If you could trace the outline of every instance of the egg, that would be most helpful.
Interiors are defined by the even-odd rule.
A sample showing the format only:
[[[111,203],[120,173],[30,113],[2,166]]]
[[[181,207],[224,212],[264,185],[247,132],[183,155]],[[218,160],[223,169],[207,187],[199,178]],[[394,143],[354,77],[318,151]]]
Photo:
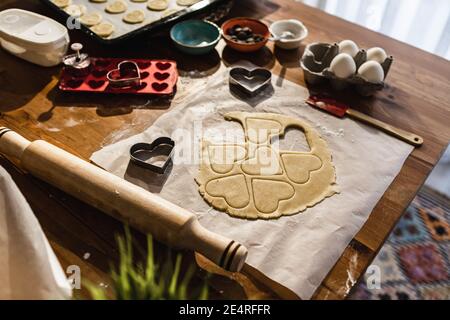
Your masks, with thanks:
[[[349,54],[345,53],[340,53],[333,59],[330,65],[330,71],[335,74],[336,77],[341,78],[347,78],[356,73],[356,65],[354,60]]]
[[[355,57],[359,51],[359,49],[355,42],[351,40],[344,40],[339,43],[339,53],[346,53],[350,55],[351,57]]]
[[[384,71],[380,64],[378,62],[374,61],[368,61],[363,64],[362,64],[358,70],[358,75],[360,76],[367,81],[373,83],[378,83],[383,81],[384,79]]]
[[[368,50],[367,51],[367,58],[368,62],[370,60],[375,61],[381,64],[386,60],[387,56],[387,55],[384,49],[377,47],[375,47]]]

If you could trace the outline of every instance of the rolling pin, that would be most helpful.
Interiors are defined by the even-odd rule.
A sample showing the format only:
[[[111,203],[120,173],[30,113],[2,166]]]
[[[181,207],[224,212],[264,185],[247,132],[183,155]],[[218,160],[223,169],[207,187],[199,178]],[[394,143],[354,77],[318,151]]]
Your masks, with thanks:
[[[203,255],[221,267],[232,272],[238,272],[244,264],[247,256],[247,249],[237,242],[210,231],[201,226],[195,214],[172,203],[67,152],[43,140],[38,140],[31,142],[10,129],[0,127],[0,152],[5,155],[20,160],[20,166],[33,175],[110,215],[128,224],[145,233],[150,233],[158,240],[174,247],[193,250]]]

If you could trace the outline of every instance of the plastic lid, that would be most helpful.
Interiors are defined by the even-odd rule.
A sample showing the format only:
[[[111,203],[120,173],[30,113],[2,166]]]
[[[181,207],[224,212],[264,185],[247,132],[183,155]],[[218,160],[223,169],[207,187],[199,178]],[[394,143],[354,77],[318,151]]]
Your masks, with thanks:
[[[68,30],[61,24],[52,19],[32,12],[19,9],[9,9],[0,12],[0,36],[16,44],[37,50],[42,50],[49,49],[63,40],[68,39]]]

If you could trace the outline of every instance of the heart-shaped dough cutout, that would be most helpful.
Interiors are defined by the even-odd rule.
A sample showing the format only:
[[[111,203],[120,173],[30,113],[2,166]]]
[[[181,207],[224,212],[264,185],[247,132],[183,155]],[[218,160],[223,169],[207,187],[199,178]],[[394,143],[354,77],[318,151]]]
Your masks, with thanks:
[[[279,205],[280,201],[290,199],[294,195],[295,191],[292,185],[286,182],[273,180],[253,179],[252,182],[254,202],[255,206],[259,212],[268,214],[272,213],[276,211]]]
[[[249,141],[260,144],[269,142],[269,137],[279,135],[281,132],[282,127],[280,123],[276,121],[261,119],[248,118],[246,122],[246,134]]]
[[[212,180],[206,184],[205,189],[208,194],[213,197],[219,197],[224,199],[230,207],[237,208],[237,209],[246,207],[249,204],[250,198],[248,190],[246,183],[245,176],[241,174],[236,174],[238,175],[229,176]]]
[[[288,178],[295,183],[299,184],[303,184],[307,182],[310,178],[311,172],[318,170],[322,167],[322,161],[316,155],[308,154],[290,154],[281,154],[281,156]]]
[[[282,173],[282,170],[279,162],[278,153],[273,152],[272,148],[267,146],[256,148],[255,152],[255,156],[245,161],[241,164],[242,171],[249,175],[266,176],[278,175]]]
[[[209,160],[212,168],[215,172],[222,174],[228,173],[232,170],[235,163],[240,160],[244,159],[246,152],[245,147],[236,145],[223,145],[221,146],[209,146],[208,149]]]

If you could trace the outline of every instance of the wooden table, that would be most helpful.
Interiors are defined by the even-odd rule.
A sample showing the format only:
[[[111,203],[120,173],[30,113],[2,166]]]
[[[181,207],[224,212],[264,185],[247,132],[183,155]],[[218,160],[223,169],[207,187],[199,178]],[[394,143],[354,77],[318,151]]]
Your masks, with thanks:
[[[351,105],[379,119],[423,136],[426,143],[410,155],[400,173],[379,202],[365,225],[352,241],[314,295],[314,299],[344,299],[366,269],[442,154],[450,139],[450,63],[438,57],[290,0],[267,1],[249,0],[239,1],[232,11],[231,16],[250,16],[262,19],[267,23],[284,18],[296,18],[302,20],[310,31],[307,42],[331,42],[351,38],[363,47],[382,46],[396,58],[387,81],[387,87],[373,98],[343,97]],[[85,159],[106,143],[105,139],[122,127],[134,124],[133,129],[137,133],[149,125],[171,106],[150,106],[135,109],[131,104],[88,95],[75,98],[60,93],[55,87],[60,68],[43,68],[29,64],[0,50],[0,125],[9,127],[30,139],[42,138]],[[9,160],[1,158],[0,164],[8,170],[32,207],[63,266],[76,265],[81,266],[82,276],[95,283],[109,283],[109,262],[118,259],[114,235],[122,230],[122,225],[113,219],[21,171]],[[213,72],[221,54],[226,64],[246,57],[228,49],[202,58],[185,57],[176,52],[165,37],[140,39],[138,43],[117,48],[102,48],[78,32],[71,32],[72,40],[80,40],[88,47],[91,54],[97,54],[134,57],[156,57],[177,59],[182,73],[197,69]],[[292,293],[263,278],[259,274],[247,269],[233,277],[218,270],[223,275],[212,278],[212,298],[293,298]],[[302,51],[290,53],[274,49],[270,44],[269,48],[249,57],[255,63],[272,69],[275,74],[304,85],[302,70],[297,67]],[[36,0],[3,0],[0,9],[19,7],[52,16],[56,16]],[[214,266],[206,264],[207,269],[214,270]],[[83,290],[76,295],[86,297]],[[144,114],[146,121],[139,121]]]

